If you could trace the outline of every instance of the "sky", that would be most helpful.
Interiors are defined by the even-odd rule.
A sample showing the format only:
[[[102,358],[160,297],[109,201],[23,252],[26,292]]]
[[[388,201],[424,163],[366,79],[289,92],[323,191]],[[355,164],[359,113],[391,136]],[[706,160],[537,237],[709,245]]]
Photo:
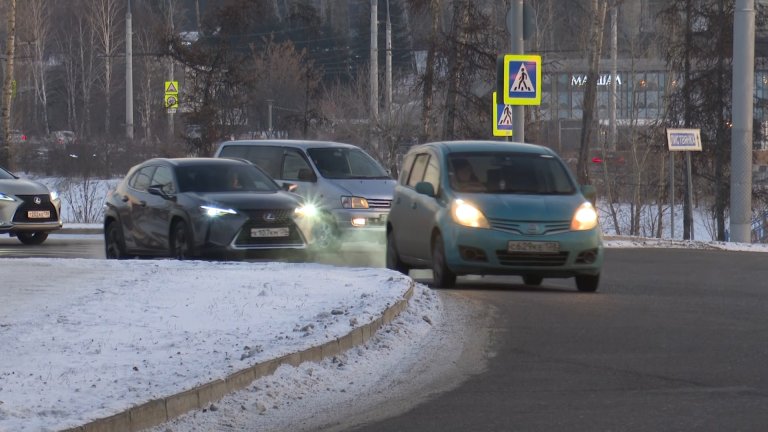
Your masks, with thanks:
[[[385,269],[336,267],[312,263],[246,262],[218,262],[159,260],[108,261],[93,259],[0,259],[3,287],[0,291],[0,410],[0,431],[11,432],[60,430],[112,415],[149,400],[168,396],[227,375],[261,361],[314,346],[347,334],[352,328],[374,321],[387,306],[401,299],[411,284],[411,278]],[[297,429],[295,416],[300,412],[310,431],[340,398],[352,405],[363,395],[381,394],[373,387],[392,385],[408,373],[407,367],[438,332],[442,339],[435,351],[461,345],[460,332],[453,335],[439,332],[448,323],[462,323],[466,319],[447,310],[437,292],[417,282],[408,309],[391,325],[381,329],[375,339],[336,358],[295,367],[283,366],[274,374],[223,400],[213,412],[194,412],[159,428],[155,432],[206,430],[224,430],[221,424],[246,425],[259,424],[260,430]],[[634,239],[606,241],[607,247],[681,247],[768,252],[766,245]]]

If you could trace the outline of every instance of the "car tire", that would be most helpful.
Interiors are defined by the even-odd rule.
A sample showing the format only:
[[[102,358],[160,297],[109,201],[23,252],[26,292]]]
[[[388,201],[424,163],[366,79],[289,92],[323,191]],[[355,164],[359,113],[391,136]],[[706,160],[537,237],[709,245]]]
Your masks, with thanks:
[[[324,214],[312,228],[313,239],[312,248],[318,251],[331,252],[337,252],[340,248],[341,244],[339,236],[338,230],[332,220],[332,215]]]
[[[183,221],[178,221],[172,225],[171,233],[170,250],[169,252],[171,257],[180,260],[185,260],[191,258],[192,254],[192,250],[191,245],[193,244],[192,235],[185,222]]]
[[[22,243],[26,245],[37,245],[41,244],[46,240],[48,236],[48,232],[38,231],[33,232],[19,232],[17,235],[18,240]]]
[[[543,280],[543,277],[539,275],[524,275],[523,278],[524,284],[530,286],[540,286]]]
[[[456,274],[451,271],[447,266],[445,259],[445,250],[443,241],[441,236],[438,234],[434,240],[432,251],[432,253],[433,286],[436,288],[450,288],[454,286],[456,281]]]
[[[390,230],[387,234],[386,239],[386,268],[397,271],[406,275],[408,275],[410,270],[410,266],[401,261],[400,257],[395,245],[394,238],[394,231]]]
[[[599,274],[595,275],[577,275],[575,278],[578,291],[583,292],[595,292],[598,288],[600,275]]]
[[[111,222],[107,227],[105,233],[105,255],[106,259],[117,259],[119,260],[127,258],[122,231],[118,223],[119,222]]]

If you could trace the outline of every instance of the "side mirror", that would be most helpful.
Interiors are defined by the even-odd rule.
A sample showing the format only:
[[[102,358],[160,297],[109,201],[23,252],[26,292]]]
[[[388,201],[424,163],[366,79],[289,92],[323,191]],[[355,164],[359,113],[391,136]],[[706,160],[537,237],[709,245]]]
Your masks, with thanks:
[[[291,183],[283,183],[282,185],[282,189],[289,192],[294,192],[298,189],[298,185]]]
[[[417,193],[423,194],[432,197],[436,196],[434,187],[431,183],[427,182],[420,182],[416,184],[415,189]]]
[[[596,206],[596,201],[597,195],[596,188],[592,185],[582,185],[581,188],[581,192],[587,200],[588,200],[593,204],[591,205]]]

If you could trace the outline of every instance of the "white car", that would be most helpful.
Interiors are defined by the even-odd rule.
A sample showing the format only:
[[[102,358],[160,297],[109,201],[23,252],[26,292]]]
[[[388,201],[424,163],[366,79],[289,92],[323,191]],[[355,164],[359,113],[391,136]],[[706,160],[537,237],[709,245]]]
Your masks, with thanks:
[[[62,225],[60,214],[61,203],[58,194],[40,183],[19,178],[0,167],[0,232],[18,238],[22,243],[34,245],[43,243],[47,239],[49,232],[60,229]]]

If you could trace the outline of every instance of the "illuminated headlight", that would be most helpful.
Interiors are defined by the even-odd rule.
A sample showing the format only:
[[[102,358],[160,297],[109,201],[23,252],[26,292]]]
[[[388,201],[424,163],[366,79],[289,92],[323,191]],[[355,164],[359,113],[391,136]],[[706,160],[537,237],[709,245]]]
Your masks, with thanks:
[[[237,213],[234,209],[225,209],[217,207],[211,206],[200,206],[201,210],[209,217],[218,217],[226,215],[233,215]]]
[[[318,212],[317,207],[311,204],[307,204],[302,206],[295,209],[293,213],[297,216],[310,218],[315,216]]]
[[[451,214],[454,221],[458,224],[463,226],[481,228],[489,228],[488,221],[481,211],[472,205],[458,198],[452,205]]]
[[[0,201],[15,201],[15,197],[14,199],[13,197],[0,192]]]
[[[368,201],[364,198],[360,197],[348,196],[342,196],[341,198],[342,208],[363,209],[369,209]]]
[[[592,229],[596,227],[598,223],[598,215],[591,203],[585,202],[576,210],[571,223],[571,230],[579,231]]]
[[[50,195],[50,200],[53,201],[57,200],[59,197],[59,193],[55,191],[51,191],[49,195]]]

